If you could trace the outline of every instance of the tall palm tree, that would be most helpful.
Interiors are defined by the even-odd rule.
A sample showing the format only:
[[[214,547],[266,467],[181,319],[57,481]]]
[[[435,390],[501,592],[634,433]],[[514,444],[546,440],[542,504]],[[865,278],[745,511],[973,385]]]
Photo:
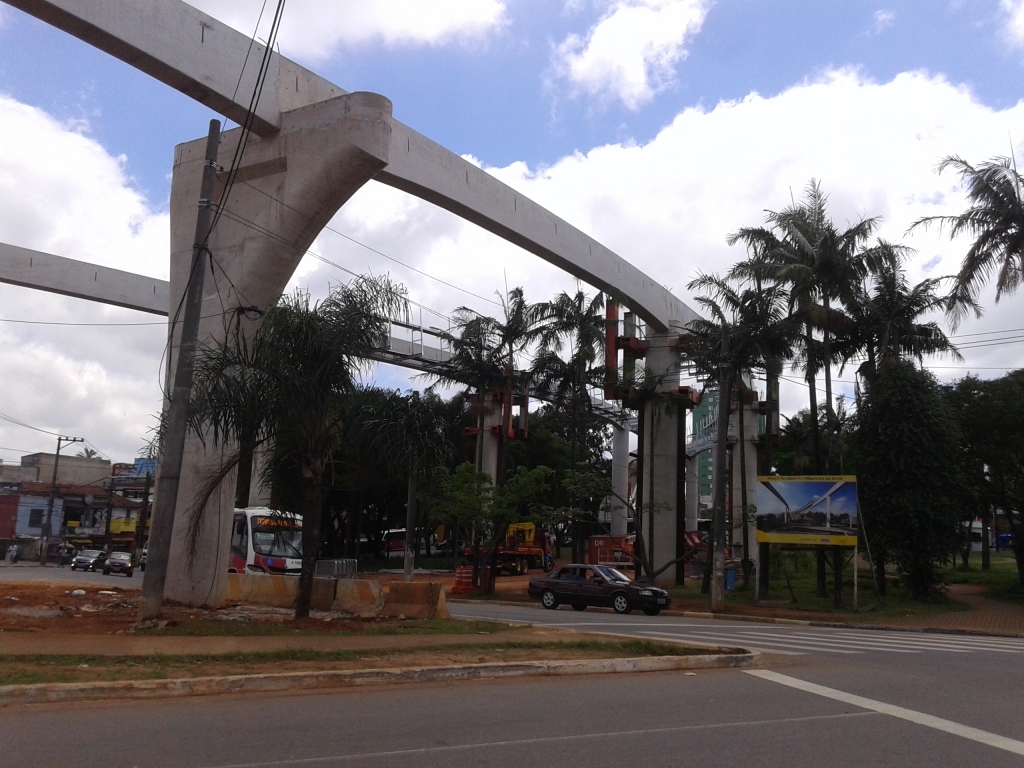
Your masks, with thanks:
[[[836,305],[850,301],[869,268],[862,254],[863,247],[878,224],[878,218],[862,219],[844,230],[839,230],[827,215],[828,197],[813,178],[807,186],[802,200],[779,212],[768,211],[766,218],[767,229],[742,229],[730,236],[728,243],[742,241],[764,248],[765,258],[757,267],[758,272],[772,281],[790,286],[790,300],[803,316],[805,325],[805,350],[811,411],[817,411],[814,370],[819,363],[824,370],[826,411],[828,415],[828,436],[834,432],[836,420],[832,397],[831,346],[834,329]],[[820,361],[816,359],[814,329],[821,328],[823,337]],[[816,448],[816,471],[821,471],[820,449]]]
[[[526,386],[526,378],[522,373],[521,358],[534,339],[537,320],[537,308],[525,300],[523,289],[518,287],[509,291],[506,296],[499,295],[502,311],[501,319],[479,314],[468,307],[460,307],[455,311],[452,329],[440,335],[451,346],[452,354],[446,370],[426,374],[437,385],[463,385],[475,391],[478,428],[476,465],[478,471],[483,471],[482,463],[486,398],[492,392],[502,392],[506,401]],[[499,485],[503,474],[499,463],[497,481]]]
[[[216,389],[216,406],[199,409],[201,420],[192,425],[201,434],[210,434],[217,443],[234,442],[243,434],[259,435],[268,451],[262,480],[271,487],[275,505],[302,515],[303,555],[295,617],[308,616],[321,527],[324,471],[344,440],[344,400],[355,390],[357,373],[366,366],[369,354],[387,344],[389,318],[402,318],[408,313],[404,290],[384,278],[361,277],[335,289],[324,301],[317,303],[301,292],[283,298],[269,310],[247,344],[228,343],[200,352],[198,364],[207,370],[199,380]],[[260,409],[251,411],[246,403],[231,402],[232,382],[259,382]],[[201,495],[194,505],[189,536],[198,537],[204,500]],[[198,391],[196,397],[209,403],[208,391]],[[247,386],[238,396],[251,397],[253,392]],[[247,418],[256,418],[256,423],[242,423]]]
[[[996,282],[996,303],[1005,294],[1012,294],[1024,281],[1024,180],[1011,158],[997,157],[975,166],[957,156],[947,156],[938,166],[939,173],[952,168],[967,185],[968,208],[962,214],[924,217],[915,222],[909,230],[936,224],[940,227],[948,225],[951,239],[965,234],[974,239],[961,265],[947,309],[954,331],[970,309],[979,317],[982,312],[977,300],[981,289],[995,272]]]
[[[603,315],[604,297],[599,293],[591,297],[581,290],[573,294],[562,292],[551,301],[536,304],[537,325],[534,334],[539,343],[531,367],[534,384],[540,393],[569,413],[573,432],[570,438],[574,464],[578,459],[579,437],[582,427],[581,418],[592,409],[591,389],[603,381],[603,359],[605,344],[606,321]]]
[[[866,358],[857,371],[869,385],[875,380],[879,363],[886,359],[910,356],[922,360],[925,355],[949,354],[958,360],[963,360],[955,347],[936,322],[918,322],[922,315],[947,309],[949,298],[939,293],[943,278],[930,278],[911,287],[906,277],[903,262],[909,250],[881,240],[873,249],[870,279],[856,291],[846,307],[848,322],[845,331],[837,341],[836,351],[844,364],[862,355]]]

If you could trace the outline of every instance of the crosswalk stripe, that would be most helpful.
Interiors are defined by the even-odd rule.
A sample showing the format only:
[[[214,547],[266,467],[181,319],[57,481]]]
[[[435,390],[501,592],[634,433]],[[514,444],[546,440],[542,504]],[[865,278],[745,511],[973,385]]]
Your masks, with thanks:
[[[875,643],[880,644],[920,648],[939,651],[960,652],[970,653],[975,652],[1020,653],[1024,651],[1004,648],[989,648],[983,645],[963,644],[953,640],[937,640],[915,637],[907,638],[899,637],[861,636],[849,634],[836,635],[844,642],[850,641]]]
[[[779,638],[775,640],[769,639],[757,639],[753,640],[763,645],[777,645],[785,647],[795,647],[817,652],[823,652],[839,654],[859,654],[863,651],[849,650],[844,650],[804,641],[791,641],[776,635],[766,635],[767,638]],[[732,638],[728,641],[734,644],[745,645],[742,639],[734,635],[724,637]],[[701,636],[714,637],[722,637],[724,636],[701,631],[693,633]]]
[[[794,633],[773,635],[782,638],[793,638],[804,641],[827,643],[831,646],[862,648],[868,650],[884,650],[896,653],[920,653],[919,649],[895,647],[891,645],[880,645],[876,643],[845,639],[835,639],[830,636]],[[740,633],[756,637],[763,635],[767,636],[767,633]]]
[[[762,647],[746,643],[742,643],[742,647],[748,650],[759,651],[782,655],[789,655],[793,656],[806,655],[806,652],[781,650],[779,649]],[[731,647],[736,645],[734,638],[721,637],[709,635],[704,637],[691,639],[692,642],[715,641],[725,640]],[[653,631],[642,631],[641,634],[668,638],[681,639],[685,639],[685,636],[672,633],[668,633]]]
[[[1007,641],[994,638],[977,638],[957,636],[939,636],[919,634],[901,634],[893,633],[893,639],[910,642],[919,642],[939,645],[944,644],[960,647],[970,647],[982,650],[998,649],[1007,652],[1024,652],[1024,643],[1017,641]],[[862,633],[848,632],[837,632],[837,636],[850,637],[861,637]],[[870,634],[871,637],[882,638],[880,634]]]
[[[827,637],[806,637],[793,633],[742,632],[737,634],[741,637],[750,637],[759,642],[763,638],[774,638],[787,643],[796,643],[806,646],[813,646],[820,650],[829,650],[835,652],[852,652],[859,653],[864,651],[858,650],[838,651],[837,647],[849,648],[856,647],[857,643],[848,641],[838,642]],[[919,651],[906,650],[897,652],[906,652],[915,653]],[[865,650],[879,650],[875,648],[868,648]]]

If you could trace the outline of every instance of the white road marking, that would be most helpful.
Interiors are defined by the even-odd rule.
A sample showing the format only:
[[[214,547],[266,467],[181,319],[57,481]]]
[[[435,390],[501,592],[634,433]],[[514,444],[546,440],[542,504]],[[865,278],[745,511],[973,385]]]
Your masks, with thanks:
[[[746,674],[817,695],[918,724],[1013,753],[1024,756],[1024,742],[916,711],[808,682],[800,679],[766,670],[743,670]]]
[[[772,637],[782,639],[791,639],[795,642],[815,643],[833,648],[837,646],[856,648],[864,650],[872,650],[896,653],[920,653],[920,650],[898,648],[887,646],[881,646],[867,642],[843,639],[834,639],[828,635],[802,634],[798,633],[780,634],[749,632],[737,633],[743,637]]]
[[[1012,644],[993,638],[968,638],[948,636],[921,635],[895,635],[891,638],[872,633],[869,637],[880,641],[884,640],[893,642],[926,644],[932,647],[944,647],[961,648],[973,651],[990,651],[1004,653],[1024,653],[1024,643],[1017,642]],[[836,635],[840,637],[861,637],[863,636],[852,632],[837,632]]]
[[[683,642],[693,644],[701,644],[716,640],[727,640],[730,646],[735,645],[735,639],[728,636],[718,636],[710,635],[698,638],[690,637],[676,634],[653,631],[643,631],[642,634],[647,635],[663,637],[673,639],[679,642]],[[744,642],[741,646],[745,649],[781,655],[791,655],[795,656],[806,655],[805,652],[781,650],[772,648],[766,648]]]
[[[345,754],[308,758],[299,758],[213,766],[209,768],[267,768],[278,766],[314,765],[320,763],[364,760],[471,750],[589,740],[604,738],[615,738],[719,729],[732,729],[743,726],[758,726],[809,722],[855,718],[875,715],[870,712],[833,714],[800,717],[668,727],[568,735],[429,747],[356,754]]]
[[[789,648],[801,648],[808,651],[849,655],[863,653],[863,651],[838,649],[824,643],[814,643],[807,641],[792,640],[783,635],[774,635],[767,633],[763,633],[763,637],[755,637],[753,641],[765,645],[779,645]],[[696,633],[701,636],[730,637],[733,644],[746,646],[746,639],[735,635],[721,635],[711,632],[700,631]]]

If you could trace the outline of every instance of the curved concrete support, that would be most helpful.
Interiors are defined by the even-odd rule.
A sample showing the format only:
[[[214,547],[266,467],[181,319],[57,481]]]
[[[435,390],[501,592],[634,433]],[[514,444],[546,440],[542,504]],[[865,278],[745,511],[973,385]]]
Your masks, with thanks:
[[[619,297],[656,330],[681,329],[698,315],[663,286],[601,244],[484,171],[395,120],[392,163],[379,180],[446,209],[556,265],[588,283]],[[263,47],[256,43],[246,60],[250,38],[179,0],[105,0],[101,3],[81,0],[3,0],[12,5],[132,65],[241,124],[245,119]],[[272,53],[268,77],[256,111],[255,132],[267,138],[284,129],[289,112],[348,92],[281,55]]]
[[[253,325],[236,311],[243,306],[265,310],[280,295],[309,245],[344,203],[387,164],[391,137],[391,102],[377,94],[353,93],[286,113],[279,133],[268,139],[254,139],[246,149],[243,166],[208,244],[214,261],[205,283],[199,343],[220,343],[235,323]],[[229,474],[203,510],[204,529],[191,573],[186,570],[186,527],[197,489],[221,465],[222,451],[191,437],[186,446],[171,549],[171,570],[168,574],[165,597],[190,605],[221,605],[226,585],[228,545],[234,501],[234,476]],[[171,326],[190,270],[206,139],[177,146],[171,197]],[[218,165],[229,165],[241,132],[237,129],[222,135]],[[215,203],[227,179],[220,175]],[[176,337],[171,356],[178,354]]]
[[[627,508],[623,499],[628,499],[629,487],[629,453],[630,429],[613,424],[612,447],[612,486],[614,494],[611,499],[610,531],[612,536],[623,536],[627,534],[628,526],[628,517]]]
[[[680,329],[699,316],[664,287],[603,245],[473,164],[402,124],[396,123],[390,164],[377,180],[437,205],[534,254],[592,285],[619,298],[656,330]]]

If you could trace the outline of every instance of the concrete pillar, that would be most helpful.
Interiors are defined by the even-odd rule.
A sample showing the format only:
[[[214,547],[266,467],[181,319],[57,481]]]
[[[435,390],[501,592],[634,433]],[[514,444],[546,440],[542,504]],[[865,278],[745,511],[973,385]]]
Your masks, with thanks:
[[[265,310],[279,297],[307,248],[344,202],[388,164],[391,133],[391,102],[381,95],[355,92],[282,114],[281,131],[270,137],[251,136],[229,197],[208,243],[214,260],[205,280],[200,343],[218,344],[237,323],[243,333],[252,331],[258,322],[255,314],[235,311],[247,306]],[[217,606],[223,604],[234,496],[235,472],[228,473],[200,512],[192,514],[200,487],[217,471],[229,449],[192,439],[186,444],[178,504],[175,515],[165,597],[185,604]],[[175,150],[171,197],[171,268],[170,313],[171,331],[186,284],[192,252],[206,139],[180,145]],[[222,134],[218,165],[229,169],[242,131],[237,129]],[[192,558],[188,555],[187,532],[192,516],[201,526]],[[228,174],[221,172],[213,203],[219,202]],[[173,339],[167,370],[173,370],[178,341]]]
[[[748,496],[748,505],[754,506],[757,486],[758,434],[758,415],[756,402],[739,406],[744,408],[744,433],[740,436],[739,429],[740,420],[738,412],[734,412],[731,425],[737,440],[744,440],[746,456],[746,481]],[[740,446],[738,442],[733,449],[733,457],[731,478],[732,488],[732,514],[733,528],[731,536],[734,557],[738,559],[743,556],[742,544],[743,538],[742,528],[743,512],[742,486],[743,474]],[[747,523],[750,550],[749,557],[756,563],[758,555],[758,549],[756,545],[756,523],[752,520]]]
[[[679,405],[652,404],[645,408],[641,417],[645,419],[645,442],[643,490],[644,534],[648,554],[652,557],[655,570],[675,559],[677,532],[677,495],[678,409]],[[656,388],[657,392],[674,392],[678,389],[680,360],[677,348],[677,335],[666,333],[649,336],[649,347],[646,359],[646,367],[657,381]],[[675,582],[675,568],[669,568],[656,578],[655,583],[661,586],[673,586]]]
[[[489,392],[483,399],[484,416],[483,431],[479,438],[483,440],[483,449],[481,470],[490,476],[493,485],[497,487],[500,468],[498,464],[501,459],[499,448],[499,434],[497,430],[501,427],[502,403],[495,393]]]
[[[628,499],[629,487],[629,453],[630,431],[628,427],[613,425],[612,448],[612,485],[614,494],[611,498],[611,536],[624,536],[627,532],[628,511],[624,499]]]

